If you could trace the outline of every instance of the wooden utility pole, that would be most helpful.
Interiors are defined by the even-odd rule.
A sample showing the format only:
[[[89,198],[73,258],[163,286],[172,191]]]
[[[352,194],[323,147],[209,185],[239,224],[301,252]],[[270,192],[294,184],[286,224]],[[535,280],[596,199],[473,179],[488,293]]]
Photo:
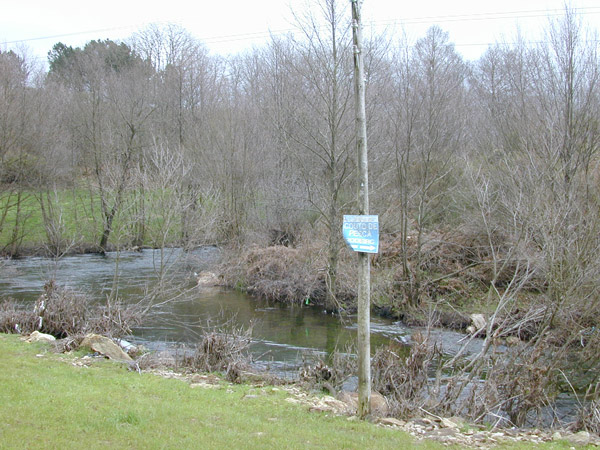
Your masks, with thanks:
[[[365,101],[365,86],[364,63],[362,48],[362,31],[360,17],[360,6],[358,0],[351,0],[352,12],[355,94],[356,129],[356,140],[357,144],[359,176],[358,183],[358,211],[360,215],[369,215],[368,178],[367,139]],[[370,413],[371,381],[370,354],[370,262],[369,253],[358,252],[358,358],[359,362],[358,385],[358,417],[363,418]]]

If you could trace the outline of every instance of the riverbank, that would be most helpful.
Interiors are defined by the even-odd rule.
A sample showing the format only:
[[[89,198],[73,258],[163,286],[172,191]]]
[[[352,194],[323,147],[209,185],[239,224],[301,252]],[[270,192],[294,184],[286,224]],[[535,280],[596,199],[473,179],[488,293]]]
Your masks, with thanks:
[[[329,397],[316,396],[293,386],[271,386],[261,383],[238,385],[225,382],[213,375],[184,374],[166,370],[140,373],[128,370],[126,366],[90,356],[81,351],[74,354],[60,355],[53,353],[45,343],[26,344],[17,335],[0,335],[0,379],[1,383],[0,424],[1,448],[147,448],[191,448],[200,446],[250,448],[417,448],[428,449],[446,448],[442,443],[462,448],[466,446],[481,448],[534,448],[565,449],[583,441],[584,435],[512,431],[500,432],[471,428],[465,424],[452,426],[449,420],[443,426],[434,418],[411,421],[379,420],[375,423],[361,422],[341,409],[341,403]]]
[[[443,234],[438,232],[425,236],[419,253],[406,261],[401,240],[385,236],[380,246],[380,252],[373,260],[371,300],[373,311],[411,326],[422,326],[426,331],[410,337],[411,353],[407,359],[391,345],[374,357],[373,386],[392,403],[394,417],[415,417],[424,409],[437,416],[460,416],[480,424],[492,424],[499,428],[524,427],[562,427],[599,432],[600,383],[597,376],[600,359],[600,335],[595,309],[578,309],[575,302],[553,298],[554,291],[548,289],[543,271],[502,253],[504,248],[485,252],[485,243],[479,243],[473,236],[456,231]],[[224,266],[223,277],[225,284],[269,300],[290,304],[308,303],[325,306],[325,292],[328,288],[327,261],[318,243],[304,243],[291,248],[279,245],[267,247],[255,246],[232,252]],[[342,315],[355,312],[356,280],[353,253],[341,251],[337,264],[337,303],[333,311]],[[433,326],[467,331],[450,358],[445,358],[443,350],[429,335]],[[564,414],[559,404],[565,394],[574,402],[568,414]],[[481,343],[480,350],[466,358],[466,347],[474,340]]]
[[[598,334],[592,328],[563,341],[558,340],[561,329],[541,328],[540,317],[549,310],[537,308],[518,313],[524,304],[521,298],[513,296],[507,300],[514,302],[495,316],[478,315],[479,323],[470,336],[462,334],[443,344],[432,338],[430,327],[408,334],[401,332],[397,343],[391,336],[391,346],[372,345],[380,353],[374,366],[374,387],[387,398],[391,405],[391,416],[399,418],[420,416],[422,408],[438,416],[459,416],[483,425],[488,424],[498,428],[523,427],[569,427],[573,430],[598,431],[598,419],[587,420],[589,412],[598,412],[595,365],[598,360],[594,355]],[[237,260],[238,267],[256,274],[256,280],[264,279],[267,286],[281,287],[299,280],[293,275],[305,273],[302,264],[306,264],[306,249],[276,246],[269,248],[250,247],[249,254],[258,256],[252,265],[241,259]],[[296,347],[313,348],[315,338],[319,339],[330,357],[345,349],[343,343],[329,325],[316,329],[314,323],[308,321],[305,313],[284,318],[300,328],[285,328],[288,335],[295,329],[302,338],[293,343]],[[314,297],[305,297],[311,307],[275,308],[261,307],[258,311],[252,302],[240,306],[247,310],[249,318],[258,312],[262,319],[261,330],[271,334],[261,336],[262,340],[277,342],[267,325],[276,318],[273,310],[311,311],[320,316],[325,316],[337,323],[337,317],[325,315]],[[204,317],[203,312],[189,306],[208,303],[202,287],[191,287],[191,304],[168,310],[169,317],[178,317],[177,311],[187,317]],[[435,303],[428,302],[412,311],[429,325],[439,325],[441,316]],[[101,267],[87,269],[94,283],[100,281],[102,273],[112,281],[113,267],[107,257],[98,257]],[[125,271],[127,258],[147,260],[153,266],[152,252],[121,254],[120,269]],[[13,330],[16,322],[23,330],[25,323],[31,322],[30,330],[36,329],[38,316],[33,310],[31,320],[9,321],[7,330]],[[337,384],[354,375],[352,366],[340,367]],[[44,302],[44,328],[52,324],[48,301]],[[226,300],[220,297],[207,317],[214,318]],[[543,331],[537,339],[521,339],[522,334],[537,329]],[[139,264],[135,262],[135,275],[143,282],[146,277]],[[563,395],[575,394],[565,415]],[[475,353],[461,349],[473,339],[478,349]],[[190,272],[200,266],[187,262],[180,268]],[[319,274],[318,260],[313,260],[312,273]],[[499,295],[507,305],[506,290]],[[61,263],[75,263],[69,257]],[[291,269],[292,276],[286,278],[287,269]],[[408,346],[413,353],[406,359]],[[400,352],[395,347],[396,343],[404,349]],[[40,262],[33,262],[38,272]],[[58,302],[58,312],[64,310]],[[330,365],[332,361],[324,359],[324,363]],[[446,344],[454,346],[449,352]],[[336,389],[341,387],[329,381]],[[377,284],[374,290],[382,289]]]
[[[0,448],[195,448],[199,447],[224,448],[404,448],[412,446],[413,440],[406,434],[374,426],[368,423],[354,422],[329,414],[310,414],[302,407],[285,400],[290,395],[275,387],[260,387],[219,382],[206,389],[196,389],[193,383],[129,371],[123,366],[95,358],[56,355],[42,344],[25,344],[15,335],[0,335],[0,386]],[[434,445],[428,445],[423,448],[441,448]]]

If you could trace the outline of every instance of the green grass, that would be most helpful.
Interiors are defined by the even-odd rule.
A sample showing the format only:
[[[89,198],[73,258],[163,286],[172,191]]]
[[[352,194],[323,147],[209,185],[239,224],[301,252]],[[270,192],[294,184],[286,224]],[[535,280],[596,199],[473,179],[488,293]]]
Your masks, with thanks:
[[[98,199],[90,200],[89,193],[84,190],[62,190],[51,194],[49,205],[48,198],[44,193],[31,191],[22,193],[22,199],[19,225],[22,229],[23,237],[22,245],[26,247],[43,245],[47,240],[44,225],[44,221],[39,199],[42,195],[47,208],[53,208],[55,218],[60,216],[63,226],[63,231],[65,239],[72,239],[78,242],[95,242],[100,234],[101,219]],[[16,223],[17,209],[15,204],[16,200],[16,194],[9,195],[5,192],[0,198],[0,212],[6,212],[6,217],[0,237],[0,247],[6,246],[10,241]]]
[[[136,448],[151,449],[223,448],[238,449],[297,449],[311,448],[328,449],[373,449],[396,448],[441,449],[446,447],[433,442],[417,442],[404,432],[379,427],[367,422],[349,421],[345,418],[307,411],[306,407],[285,401],[286,392],[269,387],[259,388],[247,385],[235,386],[224,384],[217,389],[192,388],[183,381],[132,372],[108,361],[98,361],[90,367],[73,366],[74,357],[51,354],[43,344],[23,344],[16,335],[0,335],[0,449]],[[566,443],[551,443],[542,448],[570,448]],[[502,446],[497,448],[534,448],[530,443],[516,446]]]
[[[185,382],[132,372],[106,361],[86,367],[74,367],[65,356],[52,355],[42,345],[21,343],[16,336],[0,335],[0,448],[13,449],[56,448],[326,448],[410,448],[415,445],[405,433],[377,427],[369,423],[348,421],[344,418],[328,416],[322,413],[309,413],[304,407],[285,402],[285,392],[269,388],[261,389],[246,385],[236,386],[223,385],[220,389],[193,389]],[[426,444],[418,448],[442,448],[441,446]],[[249,392],[257,397],[244,398]]]
[[[40,203],[40,197],[43,199],[50,216],[61,221],[62,238],[78,245],[93,246],[98,244],[102,231],[102,222],[100,199],[97,193],[91,193],[86,189],[66,189],[51,193],[49,198],[45,193],[30,191],[22,193],[19,226],[23,237],[20,245],[24,248],[35,248],[43,246],[48,240],[45,230],[45,224]],[[171,204],[169,192],[147,192],[145,198],[145,227],[147,232],[144,245],[154,246],[166,234],[167,243],[174,242],[178,239],[179,227],[178,218],[170,223],[169,229],[165,231],[165,212]],[[133,231],[131,227],[136,221],[139,214],[134,194],[130,193],[124,200],[121,208],[113,224],[113,230],[109,242],[114,245],[119,243],[127,245],[131,239]],[[7,248],[12,241],[13,231],[17,223],[16,193],[11,195],[5,192],[0,195],[0,216],[6,215],[0,231],[0,249]]]

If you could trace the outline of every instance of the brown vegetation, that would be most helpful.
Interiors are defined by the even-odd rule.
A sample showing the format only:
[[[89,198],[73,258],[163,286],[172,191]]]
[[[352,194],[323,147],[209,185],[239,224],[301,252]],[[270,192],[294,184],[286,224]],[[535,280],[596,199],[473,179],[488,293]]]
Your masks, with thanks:
[[[292,304],[325,304],[328,286],[327,272],[325,268],[326,264],[324,257],[316,251],[316,246],[309,246],[300,244],[297,249],[280,245],[263,248],[253,246],[239,254],[235,253],[227,263],[221,265],[225,283],[232,287],[241,287],[250,294],[259,298]],[[356,289],[352,275],[348,273],[349,268],[345,258],[340,258],[340,269],[337,282],[336,309],[341,310],[353,306]]]
[[[0,332],[29,334],[34,331],[39,331],[53,336],[57,338],[70,338],[81,337],[88,333],[95,333],[113,337],[120,337],[131,333],[131,328],[139,324],[143,318],[144,310],[138,306],[127,306],[117,302],[112,304],[108,299],[105,304],[101,304],[80,293],[59,286],[52,280],[45,283],[44,292],[30,308],[9,299],[0,302]]]
[[[186,356],[185,351],[181,361],[181,366],[195,371],[206,372],[222,372],[230,382],[241,382],[243,378],[243,372],[248,371],[252,359],[248,349],[251,343],[252,327],[246,329],[238,328],[230,329],[222,326],[218,328],[212,327],[203,331],[196,346],[191,355]]]

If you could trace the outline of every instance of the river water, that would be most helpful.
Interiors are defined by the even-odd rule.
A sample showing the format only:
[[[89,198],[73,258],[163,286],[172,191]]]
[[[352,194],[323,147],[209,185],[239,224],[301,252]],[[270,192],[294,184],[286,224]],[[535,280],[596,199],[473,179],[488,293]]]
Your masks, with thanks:
[[[237,328],[253,326],[252,354],[258,361],[277,370],[295,370],[305,353],[322,354],[344,349],[355,340],[355,326],[351,318],[342,322],[339,318],[325,313],[317,306],[288,306],[263,302],[242,293],[226,289],[196,287],[194,273],[209,269],[218,257],[218,249],[205,248],[185,254],[179,249],[155,250],[113,253],[105,255],[91,254],[68,256],[56,261],[47,258],[33,257],[2,261],[0,268],[0,297],[10,297],[25,302],[33,302],[40,295],[47,280],[54,279],[60,285],[77,290],[98,299],[102,299],[116,288],[120,298],[127,302],[137,302],[144,298],[162,276],[169,288],[154,301],[161,304],[152,309],[141,327],[134,329],[130,340],[154,349],[181,344],[193,345],[204,326],[211,325],[225,325]],[[405,328],[384,320],[373,320],[373,347],[386,343],[391,338],[404,339],[410,332]]]
[[[160,279],[169,280],[162,284],[168,288],[154,300],[158,305],[150,311],[142,327],[135,328],[130,339],[154,350],[180,344],[193,345],[205,324],[220,325],[227,324],[236,328],[253,326],[251,351],[258,364],[279,373],[296,373],[305,356],[325,355],[336,350],[343,351],[357,339],[355,318],[340,319],[324,312],[319,306],[291,306],[265,303],[239,292],[217,288],[196,287],[194,273],[210,269],[218,259],[219,251],[211,246],[188,253],[175,249],[112,253],[106,255],[90,254],[68,256],[56,261],[47,258],[31,257],[0,262],[0,297],[11,297],[22,302],[33,302],[40,295],[47,280],[54,279],[58,284],[87,294],[93,298],[103,299],[113,291],[126,302],[136,302],[144,298]],[[371,342],[374,349],[392,339],[408,341],[413,330],[385,319],[373,318]],[[463,335],[441,330],[434,333],[445,349],[451,353]]]
[[[203,328],[209,323],[213,326],[226,324],[236,328],[253,326],[251,351],[257,366],[271,371],[280,376],[295,377],[304,360],[326,355],[336,350],[345,352],[356,339],[356,319],[351,317],[344,320],[326,313],[318,306],[290,306],[266,303],[239,292],[217,288],[204,288],[195,286],[195,273],[211,269],[218,260],[219,250],[208,247],[186,253],[179,249],[110,253],[106,255],[90,254],[68,256],[56,261],[46,258],[32,257],[10,260],[0,260],[0,299],[10,297],[23,302],[34,302],[42,292],[46,281],[53,279],[60,285],[79,291],[101,301],[112,292],[125,302],[137,302],[147,297],[159,280],[163,280],[163,294],[154,298],[155,306],[146,317],[142,326],[135,329],[128,340],[156,351],[179,345],[193,346]],[[400,323],[373,317],[371,324],[371,350],[388,343],[392,339],[407,343],[414,331]],[[448,355],[456,354],[465,335],[446,330],[430,330],[430,335]],[[570,396],[561,396],[555,406],[565,418],[572,416],[574,403]],[[475,339],[466,354],[478,352],[481,347],[481,340]]]

